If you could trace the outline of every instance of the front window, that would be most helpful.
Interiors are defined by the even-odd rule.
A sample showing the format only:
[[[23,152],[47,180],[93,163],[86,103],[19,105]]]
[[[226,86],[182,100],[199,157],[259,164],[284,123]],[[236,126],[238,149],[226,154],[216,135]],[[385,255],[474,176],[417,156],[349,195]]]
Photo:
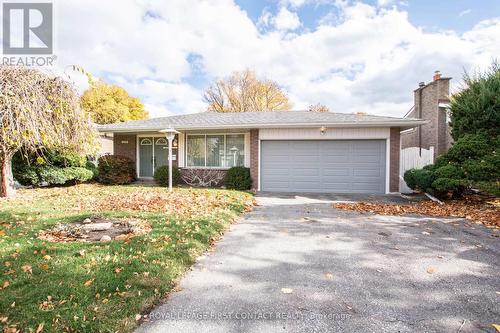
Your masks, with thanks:
[[[195,136],[189,136],[187,142],[187,167],[198,166],[205,166],[205,136],[201,135],[197,135]]]
[[[245,147],[243,134],[230,134],[226,135],[188,135],[187,138],[186,163],[188,167],[201,167],[224,168],[229,168],[235,166],[244,166]]]

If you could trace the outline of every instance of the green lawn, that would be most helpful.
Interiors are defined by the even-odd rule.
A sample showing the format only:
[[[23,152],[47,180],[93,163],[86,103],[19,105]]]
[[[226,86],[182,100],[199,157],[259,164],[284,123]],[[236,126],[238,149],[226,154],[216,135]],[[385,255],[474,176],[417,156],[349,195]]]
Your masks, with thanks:
[[[79,185],[63,188],[21,190],[15,199],[0,199],[0,324],[5,330],[17,328],[22,331],[35,331],[43,326],[43,331],[84,331],[89,332],[130,331],[137,326],[136,314],[144,314],[173,288],[176,281],[194,261],[228,226],[239,215],[251,207],[254,198],[249,194],[235,191],[176,189],[173,194],[168,194],[165,188],[156,187]],[[78,221],[96,215],[107,217],[130,217],[144,219],[153,226],[150,233],[125,240],[89,243],[82,242],[60,243],[45,242],[37,238],[39,231],[50,228],[59,223]]]

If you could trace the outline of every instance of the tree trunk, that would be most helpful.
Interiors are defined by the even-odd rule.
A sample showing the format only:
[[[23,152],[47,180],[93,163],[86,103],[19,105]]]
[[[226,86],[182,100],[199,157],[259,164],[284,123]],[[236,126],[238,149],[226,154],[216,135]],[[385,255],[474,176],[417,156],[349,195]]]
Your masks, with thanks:
[[[10,197],[15,195],[16,191],[15,192],[14,181],[12,171],[12,166],[11,164],[13,155],[9,153],[1,155],[0,156],[0,197]]]

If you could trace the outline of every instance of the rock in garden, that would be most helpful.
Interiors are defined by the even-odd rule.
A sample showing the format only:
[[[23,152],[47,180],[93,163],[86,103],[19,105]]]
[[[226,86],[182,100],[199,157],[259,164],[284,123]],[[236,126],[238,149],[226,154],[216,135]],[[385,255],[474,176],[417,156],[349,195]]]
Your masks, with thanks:
[[[111,241],[111,237],[107,235],[103,235],[100,239],[101,242],[110,241]]]
[[[106,222],[102,223],[97,223],[87,224],[83,226],[84,231],[85,230],[92,231],[103,231],[108,230],[112,227],[112,223],[110,222]]]
[[[89,218],[85,218],[87,219],[84,219],[82,223],[84,224],[88,224],[92,223],[92,220]]]

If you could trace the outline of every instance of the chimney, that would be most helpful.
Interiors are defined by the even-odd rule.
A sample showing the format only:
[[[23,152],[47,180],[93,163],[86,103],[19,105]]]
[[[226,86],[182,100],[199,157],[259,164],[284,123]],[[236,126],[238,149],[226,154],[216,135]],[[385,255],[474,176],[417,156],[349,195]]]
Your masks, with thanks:
[[[436,70],[434,73],[433,77],[433,81],[437,81],[437,80],[441,79],[441,74],[439,70]]]
[[[425,82],[419,82],[419,88],[421,88],[425,86]]]

